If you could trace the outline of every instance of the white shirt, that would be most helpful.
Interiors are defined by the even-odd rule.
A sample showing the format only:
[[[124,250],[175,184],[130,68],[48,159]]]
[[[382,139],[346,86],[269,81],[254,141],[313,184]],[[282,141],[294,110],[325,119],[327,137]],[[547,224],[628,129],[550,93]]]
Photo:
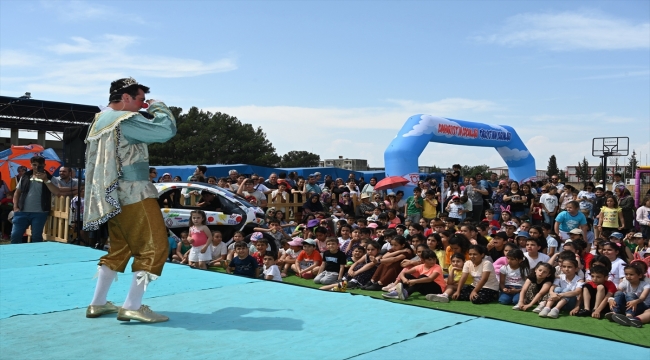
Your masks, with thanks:
[[[637,287],[633,287],[626,279],[623,279],[620,284],[616,287],[621,291],[627,294],[631,294],[633,293],[638,297],[640,297],[642,293],[645,289],[650,289],[650,281],[646,278],[641,281]],[[646,306],[650,306],[650,294],[644,301]]]
[[[611,268],[610,277],[612,278],[612,282],[617,285],[621,280],[625,278],[624,267],[625,269],[626,264],[622,259],[618,258],[615,259],[615,260],[611,262],[612,266]]]
[[[488,279],[483,288],[490,289],[497,291],[499,290],[499,286],[498,282],[496,278],[495,270],[492,263],[485,259],[477,266],[470,260],[466,261],[463,267],[463,273],[469,273],[473,277],[473,281],[472,285],[476,287],[481,279],[483,272],[490,272]]]
[[[529,265],[532,272],[532,270],[537,264],[541,262],[548,262],[550,259],[550,257],[544,253],[538,252],[537,257],[536,259],[531,258],[529,254],[527,252],[523,255],[525,255],[529,262]]]
[[[556,208],[558,205],[558,199],[555,195],[551,195],[547,193],[545,193],[541,195],[540,199],[540,203],[543,203],[548,211],[552,212],[556,210]]]
[[[274,281],[278,281],[282,282],[283,281],[281,275],[281,273],[277,265],[271,265],[268,269],[264,264],[263,271],[263,277],[266,279],[267,276],[270,275],[272,276],[272,280]]]
[[[525,281],[521,274],[521,268],[513,269],[508,265],[505,265],[500,267],[500,274],[505,274],[505,281],[504,286],[523,286]]]
[[[579,288],[583,288],[584,282],[576,273],[571,281],[566,279],[566,274],[562,274],[557,278],[555,279],[554,284],[555,287],[559,287],[561,289],[555,293],[563,293],[573,291]]]
[[[212,259],[215,260],[220,259],[222,255],[226,255],[228,251],[228,247],[223,241],[216,245],[216,246],[212,243],[209,245],[210,251],[212,255]]]

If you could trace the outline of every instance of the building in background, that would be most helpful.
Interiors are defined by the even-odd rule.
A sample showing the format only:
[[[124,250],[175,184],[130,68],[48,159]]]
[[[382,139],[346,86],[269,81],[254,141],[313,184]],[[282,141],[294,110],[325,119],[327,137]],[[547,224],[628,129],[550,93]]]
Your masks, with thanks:
[[[365,171],[369,170],[368,163],[366,159],[352,159],[344,158],[340,155],[338,159],[327,159],[320,161],[319,166],[322,167],[335,167],[353,171]]]

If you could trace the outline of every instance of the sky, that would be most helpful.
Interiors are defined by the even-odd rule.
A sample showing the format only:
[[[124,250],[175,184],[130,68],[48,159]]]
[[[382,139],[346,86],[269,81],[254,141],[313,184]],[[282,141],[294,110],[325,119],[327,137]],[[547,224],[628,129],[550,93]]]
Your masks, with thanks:
[[[537,169],[545,169],[550,155],[556,155],[559,166],[574,165],[585,157],[593,166],[600,161],[591,154],[593,137],[627,136],[641,164],[650,164],[650,1],[644,1],[152,1],[0,1],[0,95],[19,96],[28,91],[36,99],[106,106],[110,81],[130,76],[151,87],[149,97],[186,110],[193,106],[209,111],[226,113],[263,130],[280,155],[292,150],[306,150],[327,158],[345,157],[367,159],[371,167],[384,166],[383,152],[410,115],[423,114],[514,127],[536,160]],[[502,166],[506,165],[494,149],[431,143],[419,157],[419,165],[448,167],[453,164]],[[8,131],[0,129],[0,136],[8,137]]]

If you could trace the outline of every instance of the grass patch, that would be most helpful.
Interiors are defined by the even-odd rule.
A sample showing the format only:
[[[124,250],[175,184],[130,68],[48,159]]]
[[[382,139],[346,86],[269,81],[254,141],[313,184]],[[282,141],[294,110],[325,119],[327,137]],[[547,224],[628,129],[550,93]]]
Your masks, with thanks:
[[[400,304],[404,304],[463,314],[470,315],[505,321],[541,328],[575,333],[623,342],[646,347],[650,347],[650,326],[646,325],[641,329],[622,326],[604,319],[601,320],[590,318],[570,316],[566,313],[561,313],[559,319],[541,318],[530,310],[524,312],[512,310],[512,306],[501,305],[497,303],[478,305],[463,301],[452,301],[448,303],[439,303],[427,301],[423,295],[415,294],[405,301],[383,299],[381,291],[350,290],[349,293],[356,295],[364,295],[384,301],[389,301]],[[311,280],[307,280],[293,276],[289,276],[283,280],[287,283],[315,289],[321,287]]]

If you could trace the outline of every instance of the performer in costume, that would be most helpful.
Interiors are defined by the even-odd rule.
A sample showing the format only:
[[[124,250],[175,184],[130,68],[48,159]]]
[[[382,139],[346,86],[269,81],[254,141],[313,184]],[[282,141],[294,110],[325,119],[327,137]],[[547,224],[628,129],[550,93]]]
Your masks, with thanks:
[[[97,230],[101,224],[107,223],[110,239],[110,251],[99,260],[98,279],[93,299],[85,314],[91,318],[117,312],[117,319],[123,321],[135,320],[150,323],[167,321],[168,317],[155,313],[141,302],[148,283],[160,276],[168,254],[168,235],[157,200],[157,190],[149,180],[148,143],[165,142],[176,134],[176,121],[170,110],[164,103],[153,100],[145,101],[145,94],[149,92],[149,88],[136,82],[132,77],[111,82],[108,108],[96,115],[87,135],[85,205],[83,230]],[[118,272],[123,272],[131,257],[135,258],[132,265],[133,277],[130,290],[124,303],[120,309],[107,300],[107,293]],[[138,112],[143,107],[154,116],[153,120],[147,119]]]

